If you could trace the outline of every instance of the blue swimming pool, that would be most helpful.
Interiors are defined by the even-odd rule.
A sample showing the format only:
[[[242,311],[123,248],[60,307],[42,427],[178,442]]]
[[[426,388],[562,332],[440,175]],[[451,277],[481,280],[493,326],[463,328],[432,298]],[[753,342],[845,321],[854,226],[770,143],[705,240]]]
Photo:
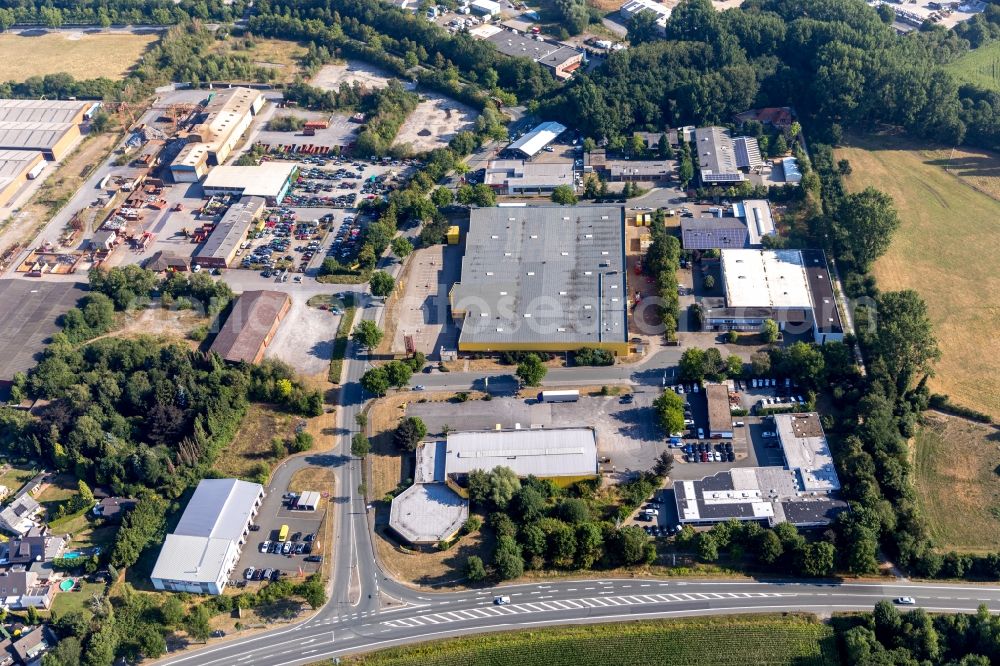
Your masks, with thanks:
[[[76,559],[81,557],[83,555],[80,553],[75,551],[71,551],[64,554],[62,559]]]

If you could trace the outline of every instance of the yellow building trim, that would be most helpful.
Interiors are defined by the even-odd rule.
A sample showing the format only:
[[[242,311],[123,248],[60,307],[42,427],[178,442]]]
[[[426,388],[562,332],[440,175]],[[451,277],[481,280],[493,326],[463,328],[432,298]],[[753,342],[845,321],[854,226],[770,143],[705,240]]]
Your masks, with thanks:
[[[629,355],[629,343],[625,341],[584,343],[580,342],[493,342],[489,343],[479,342],[464,342],[460,340],[458,346],[459,351],[480,352],[527,351],[559,352],[574,351],[584,348],[592,348],[610,351],[617,355]]]

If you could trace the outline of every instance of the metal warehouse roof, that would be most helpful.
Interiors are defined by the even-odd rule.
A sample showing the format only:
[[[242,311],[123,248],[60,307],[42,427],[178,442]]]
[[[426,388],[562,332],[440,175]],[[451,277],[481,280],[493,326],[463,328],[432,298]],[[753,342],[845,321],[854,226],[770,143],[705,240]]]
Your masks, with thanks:
[[[519,151],[528,157],[532,157],[553,141],[568,128],[558,122],[551,121],[540,124],[516,141],[509,145],[509,149]]]
[[[232,362],[254,362],[257,354],[289,299],[286,293],[264,290],[254,290],[241,293],[211,347],[211,351],[218,353],[223,358]]]
[[[38,122],[0,121],[0,148],[9,149],[24,149],[51,150],[62,138],[72,126],[62,123]]]
[[[805,491],[831,491],[840,489],[840,483],[834,464],[831,451],[817,413],[806,414],[776,414],[773,418],[787,467],[798,472]]]
[[[254,513],[257,500],[263,493],[263,487],[259,484],[233,479],[205,479],[200,482],[174,531],[174,535],[230,540],[237,543],[242,539],[244,530]]]
[[[504,207],[473,209],[460,281],[451,292],[453,313],[465,312],[460,341],[473,343],[558,342],[585,344],[628,341],[627,312],[628,293],[626,284],[624,214],[623,207],[601,206],[549,206],[516,208]]]
[[[165,540],[151,575],[152,579],[175,580],[196,583],[213,583],[218,580],[226,563],[230,550],[238,547],[234,541],[224,538],[212,538],[174,534],[168,534]]]
[[[738,169],[736,156],[732,138],[728,130],[721,127],[714,126],[696,129],[694,135],[702,180],[708,182],[729,182],[742,181],[745,177]]]
[[[266,203],[265,199],[258,197],[252,197],[243,196],[236,203],[232,204],[204,244],[196,253],[195,260],[206,257],[224,260],[228,260],[231,254],[243,240],[249,228],[262,213]]]
[[[563,428],[559,429],[498,430],[449,433],[447,440],[445,469],[448,476],[466,474],[474,470],[490,470],[497,467],[509,467],[520,477],[531,475],[542,477],[577,476],[593,475],[597,473],[597,443],[594,431],[589,428]]]
[[[49,100],[26,100],[0,99],[0,122],[41,122],[65,124],[74,124],[77,116],[94,104],[94,102]]]

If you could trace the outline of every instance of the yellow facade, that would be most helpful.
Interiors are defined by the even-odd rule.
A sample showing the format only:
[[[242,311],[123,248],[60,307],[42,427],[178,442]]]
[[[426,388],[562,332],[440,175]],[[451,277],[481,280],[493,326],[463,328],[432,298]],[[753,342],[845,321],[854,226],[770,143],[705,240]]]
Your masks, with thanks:
[[[624,356],[629,354],[629,345],[628,341],[604,342],[515,342],[517,341],[484,343],[476,342],[464,342],[460,339],[458,346],[459,351],[476,352],[532,351],[552,352],[557,353],[569,351],[576,351],[583,348],[590,348],[608,350],[615,354]]]
[[[447,238],[447,243],[450,245],[455,245],[459,243],[460,239],[460,231],[458,225],[453,225],[448,228],[446,236]]]

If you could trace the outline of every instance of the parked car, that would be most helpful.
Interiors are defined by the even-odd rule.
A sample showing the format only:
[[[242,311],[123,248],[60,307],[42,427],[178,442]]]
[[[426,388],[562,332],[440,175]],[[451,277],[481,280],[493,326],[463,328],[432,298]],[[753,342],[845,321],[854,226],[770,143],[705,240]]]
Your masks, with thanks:
[[[291,541],[285,541],[281,548],[281,553],[286,555],[290,553],[293,546]]]
[[[304,561],[309,562],[322,562],[323,558],[322,555],[310,555],[306,557],[305,556]]]
[[[247,580],[252,580],[254,576],[256,570],[252,567],[248,567],[244,572],[244,578]]]
[[[265,541],[260,544],[259,548],[259,552],[263,553],[267,553],[270,548],[271,544],[271,542],[269,541]]]

